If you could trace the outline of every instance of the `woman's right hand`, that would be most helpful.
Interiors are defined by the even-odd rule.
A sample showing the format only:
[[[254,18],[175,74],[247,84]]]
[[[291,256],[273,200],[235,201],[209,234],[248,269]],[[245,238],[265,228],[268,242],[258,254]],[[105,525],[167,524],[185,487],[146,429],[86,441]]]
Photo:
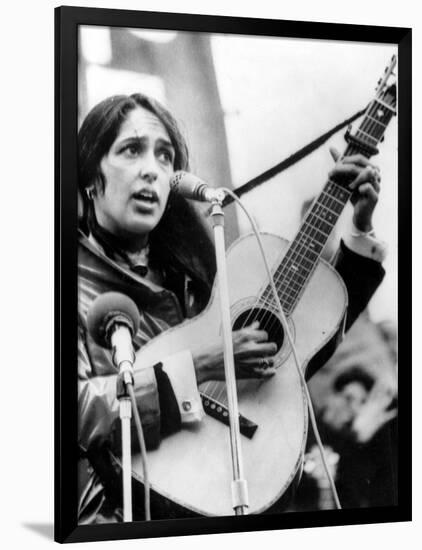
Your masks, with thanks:
[[[268,341],[268,333],[264,330],[259,330],[259,322],[255,321],[249,326],[233,332],[233,348],[236,373],[236,378],[268,378],[274,375],[275,371],[273,357],[277,351],[277,344]],[[224,380],[224,360],[222,339],[211,342],[206,346],[202,345],[200,349],[192,350],[192,354],[194,362],[198,384],[202,383],[209,380]]]

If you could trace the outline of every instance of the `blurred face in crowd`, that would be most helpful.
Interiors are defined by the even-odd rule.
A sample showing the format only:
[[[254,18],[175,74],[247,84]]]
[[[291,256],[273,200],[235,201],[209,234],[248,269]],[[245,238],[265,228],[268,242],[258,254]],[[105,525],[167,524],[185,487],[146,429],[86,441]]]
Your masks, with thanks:
[[[366,401],[368,393],[364,385],[356,380],[345,385],[341,391],[334,393],[328,398],[327,403],[322,415],[323,421],[335,431],[341,432],[347,430],[351,425],[354,419],[362,406]]]
[[[170,191],[169,182],[174,170],[175,151],[167,131],[161,121],[151,111],[139,106],[129,112],[108,152],[100,161],[100,168],[105,180],[104,190],[97,185],[94,200],[95,214],[99,224],[115,235],[142,246],[148,242],[148,233],[157,226],[164,212]]]

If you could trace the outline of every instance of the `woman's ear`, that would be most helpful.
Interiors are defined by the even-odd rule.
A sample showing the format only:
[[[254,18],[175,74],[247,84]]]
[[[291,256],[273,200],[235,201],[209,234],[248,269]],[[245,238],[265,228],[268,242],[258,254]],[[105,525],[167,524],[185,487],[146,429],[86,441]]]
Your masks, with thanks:
[[[93,199],[96,193],[96,189],[93,183],[92,185],[91,185],[85,189],[86,195],[89,201],[93,201]]]
[[[90,185],[86,187],[86,191],[88,199],[92,201],[95,196],[102,195],[104,192],[106,183],[105,178],[100,168],[98,168],[96,174],[92,179]]]

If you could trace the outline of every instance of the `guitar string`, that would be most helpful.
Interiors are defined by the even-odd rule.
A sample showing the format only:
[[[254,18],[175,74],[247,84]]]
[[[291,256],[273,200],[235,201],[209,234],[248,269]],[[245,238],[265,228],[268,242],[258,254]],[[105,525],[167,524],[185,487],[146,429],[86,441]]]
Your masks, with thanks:
[[[306,236],[314,236],[320,246],[322,243],[316,237],[317,233],[315,232],[321,228],[315,228],[313,224],[308,221],[310,219],[312,220],[313,212],[321,206],[321,196],[320,199],[316,200],[307,217],[308,226],[312,229],[307,235],[302,231],[300,231],[294,240],[291,248],[286,255],[281,268],[276,271],[277,283],[282,278],[284,279],[284,283],[287,284],[291,282],[295,283],[295,279],[298,283],[299,287],[303,286],[304,281],[298,280],[294,273],[291,271],[289,263],[299,255],[304,255],[312,264],[312,259],[307,255]],[[324,208],[328,207],[328,204],[323,202],[322,205]],[[299,265],[303,268],[303,262],[299,260]],[[248,317],[245,322],[250,322],[250,316]],[[344,193],[343,188],[339,187],[340,191]],[[304,240],[305,244],[300,242],[305,236]],[[268,288],[267,286],[264,292],[268,292]],[[298,300],[293,300],[293,304],[290,306],[294,306],[294,302]],[[318,254],[322,251],[322,245]],[[322,194],[322,201],[324,201],[324,197]],[[282,297],[286,296],[285,291]],[[327,191],[325,187],[323,191]],[[287,302],[285,298],[283,302]]]
[[[306,277],[302,272],[295,273],[292,268],[293,265],[299,264],[300,267],[304,268],[303,257],[312,265],[312,258],[309,257],[309,249],[306,243],[308,237],[314,238],[320,246],[322,244],[317,237],[318,233],[325,237],[322,231],[314,226],[310,221],[314,217],[314,213],[320,204],[321,197],[315,201],[309,212],[303,226],[296,236],[291,247],[284,258],[278,269],[274,272],[274,277],[278,285],[281,281],[288,287],[290,283],[297,284],[299,288],[304,284]],[[289,292],[286,288],[282,294],[286,306],[289,296]],[[268,285],[261,296],[268,294]],[[294,303],[297,292],[292,294],[293,302]],[[260,324],[266,324],[264,317]],[[311,254],[317,254],[313,250]],[[301,281],[299,277],[305,279]]]
[[[375,135],[377,139],[381,138],[388,123],[393,114],[388,112],[385,117],[386,124],[378,118],[371,116],[380,114],[374,112],[377,108],[382,109],[377,101],[374,100],[368,110],[363,122],[357,132],[361,134],[358,138],[372,146],[365,137],[365,135],[371,133]],[[291,297],[293,301],[286,309],[289,315],[293,309],[299,298],[300,292],[296,290],[292,291],[288,286],[291,281],[292,283],[304,289],[312,271],[312,268],[308,274],[305,273],[304,280],[301,284],[296,283],[297,277],[286,263],[285,268],[280,270],[280,273],[277,277],[276,284],[280,285],[280,282],[283,278],[283,284],[288,287],[283,290],[281,296],[284,307]],[[290,250],[294,249],[293,256],[303,256],[299,260],[299,270],[303,265],[303,257],[312,264],[316,265],[322,252],[323,246],[317,254],[314,250],[310,250],[306,244],[307,237],[313,237],[312,232],[319,229],[310,225],[311,229],[310,233],[300,231]],[[223,382],[214,381],[214,383],[208,382],[203,392],[213,399],[222,401],[226,405],[224,397],[225,390],[225,386]],[[272,311],[269,311],[264,313],[260,321],[260,328],[269,332],[274,328],[274,324],[279,322]],[[251,323],[251,313],[260,305],[264,305],[268,304],[273,309],[275,305],[273,300],[268,301],[264,296],[268,289],[268,286],[258,299],[243,323],[242,328]],[[360,148],[354,147],[350,143],[345,154],[354,154],[354,148],[358,153]],[[309,220],[313,217],[318,218],[311,207],[309,215],[305,220],[305,224],[309,224]],[[318,198],[314,205],[315,208],[333,206],[320,202]],[[337,220],[335,220],[326,236],[325,243],[328,238]],[[309,258],[308,253],[318,256],[315,258]],[[330,221],[322,220],[320,222],[330,225]],[[253,320],[258,320],[258,313],[255,313]],[[337,216],[337,219],[343,210],[343,205]],[[325,191],[325,186],[320,198],[323,199],[323,195]],[[319,245],[323,244],[315,237]],[[330,195],[327,200],[334,199]],[[214,393],[218,390],[218,395]],[[299,276],[303,277],[302,272]]]
[[[385,117],[387,124],[393,113],[389,113],[385,114],[384,109],[381,118],[384,117],[382,122],[380,122],[373,117],[375,110],[379,107],[379,103],[375,99],[368,108],[368,112],[358,130],[358,132],[362,131],[366,133],[360,137],[362,140],[371,145],[365,138],[366,134],[374,133],[378,139],[381,138],[384,131],[387,125],[383,123]],[[308,221],[312,219],[312,215],[316,216],[313,211],[318,209],[318,206],[321,206],[320,201],[316,201],[315,205],[310,209],[310,215],[306,217],[305,224],[310,222]],[[287,314],[291,312],[289,310],[293,309],[295,304],[298,300],[300,295],[300,291],[293,293],[293,304],[288,304]],[[309,269],[304,265],[302,261],[299,261],[300,268],[306,267],[305,268],[305,280],[303,284],[303,287],[309,278],[310,273],[306,273]],[[307,260],[304,261],[317,262],[319,258],[309,258],[308,251],[305,244],[305,251],[304,255]],[[325,223],[329,226],[330,222],[333,227],[328,227],[330,234],[336,222],[333,224],[328,220],[324,219],[325,220],[318,224],[321,225]],[[274,320],[274,316],[270,314],[270,318],[273,320],[269,328],[267,324],[267,328],[272,329],[274,324],[278,322],[277,320]],[[299,255],[302,255],[303,250],[299,248]],[[290,280],[294,281],[294,275],[290,276]],[[345,155],[346,154],[351,154],[351,151],[346,151]],[[282,296],[285,296],[286,292],[283,292]],[[292,249],[296,243],[294,241]],[[317,230],[319,231],[321,227],[318,227]],[[341,211],[343,210],[344,206],[342,206]],[[301,239],[298,239],[299,244]],[[314,271],[311,268],[310,272]],[[357,153],[359,150],[357,147]],[[379,126],[381,123],[382,127]],[[285,298],[283,301],[286,302]],[[379,115],[379,112],[376,113]],[[312,229],[311,234],[312,236]],[[306,233],[305,238],[306,240]],[[328,241],[328,235],[327,238]]]
[[[208,396],[214,399],[222,400],[225,389],[224,384],[216,381],[211,385],[208,383],[204,391]],[[283,279],[284,279],[283,283],[288,285],[289,281],[288,277],[286,281],[285,272],[284,274],[282,269],[276,280],[278,284]],[[267,320],[265,314],[261,321],[262,329],[265,330],[268,328],[268,318]],[[306,247],[301,246],[297,248],[294,252],[293,259],[295,254],[298,255],[301,253],[306,252]],[[257,308],[258,302],[262,304],[262,294],[260,298],[256,303],[254,307]],[[286,302],[286,290],[283,294],[283,301]],[[248,324],[249,324],[246,319],[242,328]],[[292,295],[294,304],[294,299],[295,295]],[[250,318],[251,314],[249,313],[248,317]],[[291,291],[287,288],[288,292]],[[254,321],[257,317],[256,315]],[[271,303],[274,305],[272,301]]]
[[[306,401],[309,412],[310,421],[321,456],[321,459],[332,489],[337,508],[341,510],[341,505],[338,496],[337,491],[326,460],[316,421],[314,409],[312,404],[312,400],[301,368],[298,355],[294,343],[293,338],[290,332],[286,317],[280,302],[278,293],[273,280],[270,268],[267,261],[262,241],[260,237],[258,229],[255,222],[241,202],[231,190],[225,189],[228,194],[233,197],[239,206],[243,209],[251,224],[259,246],[268,279],[270,282],[277,305],[277,307],[282,323],[285,328],[287,338],[292,350],[295,368],[299,377],[301,386],[306,396]]]
[[[328,234],[319,227],[315,227],[314,223],[318,223],[318,219],[314,212],[321,207],[321,199],[324,201],[323,192],[311,209],[307,216],[303,225],[303,229],[300,231],[291,248],[292,252],[285,263],[285,266],[281,268],[277,274],[275,281],[280,289],[280,281],[289,288],[291,284],[295,284],[299,287],[289,297],[289,292],[283,291],[282,298],[287,314],[290,314],[306,286],[306,284],[314,270],[318,264],[318,260],[323,250],[323,245],[327,240],[334,226],[328,222],[324,222],[328,228]],[[306,242],[307,237],[313,238],[320,245],[320,249],[313,260],[309,257]],[[274,324],[278,322],[272,315],[269,322],[264,323],[263,329],[270,331],[274,328]],[[336,188],[331,182],[325,187],[324,191],[330,188],[335,192]],[[348,198],[343,189],[341,191],[347,203]],[[337,217],[341,212],[344,206],[343,204],[338,210]],[[308,263],[310,267],[305,264],[304,261]],[[325,205],[323,202],[322,205],[325,209]]]
[[[214,382],[212,386],[208,385],[206,391],[207,395],[213,399],[221,401],[225,401],[224,396],[225,391],[225,387],[224,383],[218,382]],[[294,251],[293,258],[295,258],[295,254],[297,255],[304,252],[304,250],[306,254],[306,247],[300,245],[297,250]],[[275,279],[276,281],[276,285],[279,284],[282,279],[285,277],[282,269],[280,273]],[[267,319],[263,324],[263,330],[269,329]],[[339,190],[344,193],[343,189],[339,187]],[[317,263],[315,262],[314,266],[316,267]],[[320,253],[323,247],[321,246]]]
[[[299,256],[304,254],[307,261],[309,258],[308,253],[316,254],[317,258],[313,258],[313,260],[316,264],[318,260],[318,257],[322,251],[322,246],[317,254],[314,250],[310,251],[306,244],[306,240],[307,236],[305,231],[305,234],[299,235],[295,246],[299,245],[299,248],[295,249]],[[378,121],[367,118],[361,126],[362,131],[365,126],[365,130],[369,129],[372,133],[376,127]],[[350,144],[345,154],[352,154],[356,153],[361,152],[359,147],[353,146]],[[219,400],[225,404],[223,405],[228,405],[223,398],[225,388],[222,382],[221,385],[219,395]],[[382,137],[383,132],[382,128],[378,126],[379,128],[379,133],[378,138]],[[328,195],[328,201],[332,201],[335,200],[335,197]],[[312,216],[317,217],[317,215],[313,213],[311,207],[311,212],[309,217],[311,220]],[[259,300],[260,304],[265,303],[265,297],[263,301],[262,295]],[[332,206],[332,204],[323,203],[322,205],[323,207]],[[335,224],[335,221],[334,223],[327,233],[330,234]],[[361,141],[365,141],[364,134],[360,136]],[[344,204],[340,210],[339,216],[344,207]],[[282,276],[281,274],[277,282],[279,283]],[[270,301],[269,304],[274,305],[274,301]],[[294,282],[294,276],[289,278]],[[316,204],[316,210],[320,205],[321,204]],[[293,292],[293,299],[296,293],[297,296],[297,292]],[[330,220],[328,220],[326,224],[330,225]],[[282,296],[286,296],[286,292],[284,291]],[[305,283],[308,278],[305,274]],[[376,108],[376,104],[372,107]],[[302,243],[303,236],[305,237]],[[312,264],[312,257],[310,259]],[[296,302],[298,298],[296,295]],[[321,244],[318,240],[317,243]],[[266,289],[263,294],[265,295]],[[257,317],[255,314],[255,320]],[[387,124],[389,121],[387,119]],[[385,124],[384,128],[387,126]],[[246,320],[244,325],[245,327]],[[325,188],[323,192],[324,194]],[[311,230],[312,232],[312,225]],[[294,307],[294,301],[293,304]]]
[[[305,254],[307,258],[307,246],[300,243],[304,236],[306,241],[306,236],[313,237],[317,241],[320,246],[319,252],[314,260],[314,265],[316,266],[323,249],[323,244],[316,237],[318,228],[314,228],[310,221],[318,207],[332,207],[334,203],[330,204],[324,203],[324,194],[329,185],[326,184],[320,196],[311,207],[309,213],[306,217],[304,227],[305,231],[300,230],[293,242],[293,246],[288,251],[280,267],[275,273],[277,274],[275,280],[276,286],[280,286],[281,279],[287,287],[280,296],[282,305],[285,308],[289,293],[293,300],[291,305],[287,309],[285,314],[290,314],[298,298],[298,291],[292,293],[289,287],[290,283],[296,284],[297,276],[292,271],[289,264],[298,259],[297,256]],[[207,384],[204,393],[215,400],[221,401],[225,401],[225,386],[223,382],[214,381]],[[270,333],[279,319],[273,320],[275,316],[270,312],[265,312],[260,322],[260,328]],[[266,294],[268,286],[258,299],[243,323],[242,328],[249,325],[253,321],[258,320],[258,314],[251,315],[262,302],[262,296]],[[298,286],[303,288],[310,275],[309,273],[301,283],[299,282]],[[339,212],[333,211],[337,216],[336,222],[344,207],[339,200],[341,208]],[[322,234],[326,241],[334,226],[333,223],[328,235]],[[351,147],[348,147],[345,154],[350,154]],[[328,192],[328,201],[334,200]],[[290,254],[291,258],[286,257],[292,249],[294,251]],[[333,191],[336,192],[336,187],[332,187]],[[299,260],[300,268],[303,261]],[[270,305],[275,305],[272,299]]]
[[[335,225],[329,220],[322,221],[317,213],[325,217],[328,206],[333,206],[334,201],[327,202],[323,193],[310,209],[302,228],[285,258],[284,265],[276,271],[276,283],[281,291],[281,298],[287,314],[291,313],[303,290],[307,281],[315,268],[323,247]],[[270,332],[278,321],[273,313],[269,312],[261,318],[261,328]],[[341,212],[348,197],[341,188],[343,199],[335,213],[337,219]],[[318,251],[308,249],[309,238],[320,245]],[[268,291],[268,286],[264,292],[264,298]],[[336,188],[331,185],[331,189],[335,192]],[[325,192],[330,186],[326,186]]]

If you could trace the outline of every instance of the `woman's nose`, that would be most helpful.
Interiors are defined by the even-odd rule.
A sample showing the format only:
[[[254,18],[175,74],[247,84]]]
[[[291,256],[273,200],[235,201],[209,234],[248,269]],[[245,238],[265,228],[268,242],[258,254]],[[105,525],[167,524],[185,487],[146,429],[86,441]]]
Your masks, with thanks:
[[[152,152],[147,154],[143,157],[140,169],[140,175],[142,179],[151,183],[152,183],[156,180],[158,176],[158,172],[157,161],[154,154]]]

